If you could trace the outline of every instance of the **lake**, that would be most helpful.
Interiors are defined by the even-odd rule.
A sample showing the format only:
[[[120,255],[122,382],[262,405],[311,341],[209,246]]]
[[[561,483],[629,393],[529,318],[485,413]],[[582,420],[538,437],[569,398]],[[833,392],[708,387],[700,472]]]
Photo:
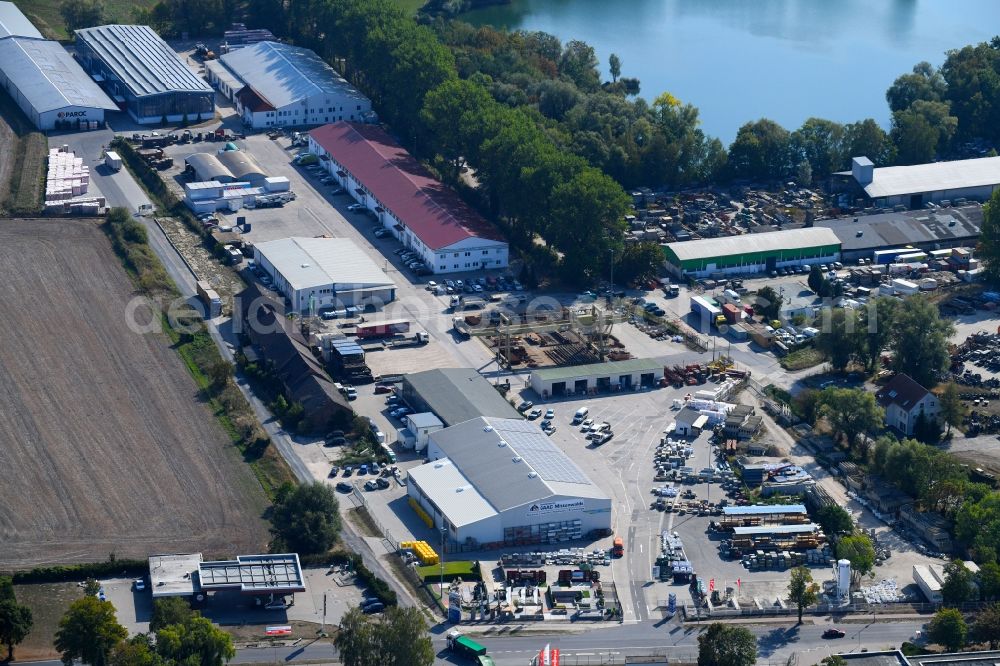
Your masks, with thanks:
[[[704,131],[729,143],[742,123],[766,116],[793,130],[811,115],[848,123],[871,116],[887,128],[890,114],[883,94],[895,78],[923,59],[940,67],[946,50],[984,41],[1000,32],[1000,1],[992,0],[517,0],[510,4],[475,10],[458,17],[470,23],[553,33],[564,41],[577,38],[594,46],[607,79],[607,56],[616,52],[622,60],[622,75],[640,79],[642,96],[650,101],[664,90],[700,108]]]

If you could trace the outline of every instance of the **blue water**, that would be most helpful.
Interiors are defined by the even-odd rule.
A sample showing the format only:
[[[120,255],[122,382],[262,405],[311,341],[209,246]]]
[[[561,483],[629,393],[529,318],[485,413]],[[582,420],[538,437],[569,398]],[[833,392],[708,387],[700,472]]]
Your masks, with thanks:
[[[508,5],[490,7],[465,14],[460,18],[475,24],[550,32],[565,41],[578,38],[594,46],[606,76],[608,55],[615,52],[623,59],[622,75],[641,79],[641,95],[650,101],[664,90],[700,108],[704,130],[729,142],[743,122],[766,116],[793,130],[811,115],[848,123],[871,116],[888,128],[889,113],[884,94],[892,81],[922,59],[940,67],[946,50],[988,40],[1000,31],[1000,0],[515,0]]]

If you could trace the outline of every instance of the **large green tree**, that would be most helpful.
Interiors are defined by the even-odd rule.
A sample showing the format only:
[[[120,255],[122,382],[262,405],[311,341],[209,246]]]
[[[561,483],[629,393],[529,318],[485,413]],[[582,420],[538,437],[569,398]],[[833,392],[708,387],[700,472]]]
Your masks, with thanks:
[[[844,161],[840,168],[848,168],[850,158],[866,156],[877,166],[888,166],[895,161],[896,150],[891,138],[873,118],[846,125],[844,129],[843,149]]]
[[[857,534],[840,538],[837,543],[836,551],[838,559],[847,559],[851,564],[852,578],[858,582],[863,576],[869,574],[873,570],[876,554],[870,538],[864,534]]]
[[[844,128],[841,124],[828,120],[817,118],[809,118],[791,136],[791,144],[794,160],[804,160],[810,166],[812,178],[818,180],[827,178],[832,172],[839,170],[845,161],[844,152]],[[804,182],[803,185],[809,185],[809,182]]]
[[[816,348],[824,353],[833,369],[840,372],[844,371],[853,360],[864,360],[865,356],[864,350],[866,334],[856,310],[841,308],[824,309],[820,328],[821,332],[815,339]]]
[[[912,72],[898,77],[886,93],[886,99],[892,112],[907,110],[917,100],[940,102],[947,93],[947,85],[943,76],[929,62],[921,62],[914,66]]]
[[[66,0],[60,4],[59,9],[66,26],[67,31],[71,33],[75,30],[97,26],[106,22],[107,14],[105,6],[102,0]]]
[[[1000,139],[1000,40],[994,39],[988,43],[966,46],[960,49],[949,51],[941,71],[947,83],[946,97],[951,103],[953,111],[959,122],[959,133],[964,138],[982,137],[994,142]]]
[[[351,609],[342,617],[334,643],[345,666],[378,666],[391,663],[396,666],[431,666],[435,660],[434,650],[427,629],[426,620],[417,608],[390,607],[382,616],[375,620],[356,609]]]
[[[822,391],[819,400],[820,412],[827,420],[836,434],[843,436],[852,450],[857,446],[860,435],[873,432],[883,424],[884,412],[877,402],[873,393],[860,389],[829,387]],[[864,458],[866,451],[858,450],[859,457]]]
[[[798,613],[798,621],[801,625],[804,608],[816,603],[819,597],[819,586],[814,581],[808,568],[800,566],[792,570],[788,590],[788,596],[789,602],[795,605]]]
[[[707,628],[698,638],[698,666],[752,666],[757,661],[757,644],[755,636],[745,627],[720,623],[711,623]]]
[[[783,179],[790,174],[795,163],[792,159],[791,138],[789,132],[773,121],[766,119],[744,124],[738,131],[736,138],[729,149],[728,168],[733,178],[757,180],[774,180]]]
[[[943,608],[936,613],[928,626],[928,637],[932,642],[942,645],[950,652],[956,652],[965,646],[968,634],[968,627],[960,611],[952,608]]]
[[[753,306],[755,311],[763,316],[768,320],[779,319],[783,302],[783,297],[772,286],[764,286],[758,290],[753,300]]]
[[[867,334],[864,347],[866,368],[869,372],[873,372],[877,369],[882,353],[887,350],[892,339],[894,316],[899,303],[896,299],[883,296],[870,301],[862,310],[862,326]]]
[[[290,550],[301,553],[309,554],[326,552],[336,541],[342,525],[339,510],[339,504],[332,488],[319,482],[297,486],[282,502],[274,505],[272,518],[273,530]]]
[[[1000,604],[992,604],[983,609],[977,614],[973,623],[972,634],[976,641],[988,643],[991,650],[996,650],[1000,643]]]
[[[944,603],[953,605],[972,600],[976,593],[975,576],[965,565],[961,560],[954,560],[945,565],[944,570],[945,579],[941,587],[942,596]]]
[[[86,596],[73,602],[61,619],[55,638],[55,647],[61,653],[63,661],[68,664],[77,659],[92,666],[103,666],[108,663],[108,654],[117,644],[127,638],[129,632],[117,621],[114,605],[107,601],[102,601],[92,596]]]
[[[191,663],[203,666],[222,666],[234,657],[236,653],[230,634],[215,626],[210,620],[193,614],[182,624],[174,624],[161,628],[156,634],[156,650],[161,656],[178,664]]]
[[[33,617],[30,607],[18,604],[15,600],[5,599],[0,602],[0,643],[7,647],[8,653],[7,661],[14,661],[14,646],[20,644],[29,634],[33,626]]]
[[[977,254],[982,260],[987,279],[992,283],[1000,283],[1000,189],[996,189],[983,209],[983,218]]]
[[[893,354],[891,367],[897,372],[906,374],[926,388],[933,388],[950,365],[948,347],[950,338],[954,332],[954,325],[948,320],[942,319],[936,306],[920,293],[906,298],[893,313],[890,341]]]
[[[191,608],[187,599],[182,597],[166,597],[153,600],[153,609],[149,629],[154,633],[167,626],[185,623],[196,614]]]
[[[828,537],[836,537],[837,535],[850,533],[853,529],[853,521],[849,513],[842,506],[835,504],[826,504],[814,513],[814,519]]]

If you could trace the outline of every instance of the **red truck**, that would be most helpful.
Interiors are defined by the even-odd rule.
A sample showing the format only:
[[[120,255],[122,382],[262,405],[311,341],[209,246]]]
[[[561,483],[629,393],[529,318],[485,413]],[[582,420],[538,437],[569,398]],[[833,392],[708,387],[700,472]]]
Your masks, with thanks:
[[[356,326],[356,334],[358,339],[366,339],[384,337],[388,337],[409,332],[410,328],[410,322],[406,320],[390,320],[386,321],[361,323]]]

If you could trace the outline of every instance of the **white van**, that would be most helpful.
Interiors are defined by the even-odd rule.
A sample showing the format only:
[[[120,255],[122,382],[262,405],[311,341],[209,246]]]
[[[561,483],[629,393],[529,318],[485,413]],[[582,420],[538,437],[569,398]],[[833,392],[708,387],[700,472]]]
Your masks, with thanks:
[[[587,418],[590,409],[586,407],[582,407],[576,411],[572,421],[572,425],[577,425]]]

